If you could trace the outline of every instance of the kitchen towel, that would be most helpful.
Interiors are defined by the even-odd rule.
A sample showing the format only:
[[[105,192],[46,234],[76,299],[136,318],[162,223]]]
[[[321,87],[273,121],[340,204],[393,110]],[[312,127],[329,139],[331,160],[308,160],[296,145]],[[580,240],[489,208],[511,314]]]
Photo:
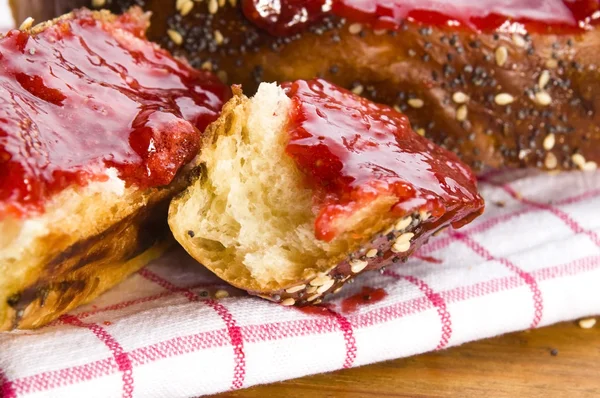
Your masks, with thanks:
[[[0,333],[0,395],[4,397],[189,397],[236,389],[438,350],[478,339],[600,313],[600,172],[549,174],[515,171],[490,173],[479,183],[488,206],[484,215],[460,230],[447,230],[433,239],[406,263],[362,275],[348,285],[318,314],[273,304],[226,286],[177,248],[90,304],[39,330]],[[366,287],[377,300],[351,310],[347,298],[361,295]]]
[[[278,306],[247,295],[222,283],[180,250],[174,250],[93,302],[37,331],[0,332],[0,397],[191,397],[408,356],[513,331],[536,327],[600,313],[600,172],[549,175],[532,172],[490,172],[480,184],[488,206],[483,216],[461,230],[447,230],[419,250],[408,263],[360,276],[326,304],[322,311],[313,312]],[[5,0],[0,0],[0,31],[11,22]],[[364,291],[378,299],[352,310],[353,297],[362,297]]]

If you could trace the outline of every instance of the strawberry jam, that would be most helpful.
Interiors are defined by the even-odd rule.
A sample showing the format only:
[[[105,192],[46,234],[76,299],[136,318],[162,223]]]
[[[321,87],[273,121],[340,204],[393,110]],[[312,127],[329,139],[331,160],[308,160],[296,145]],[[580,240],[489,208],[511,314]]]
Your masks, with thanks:
[[[394,29],[399,27],[403,21],[408,21],[439,26],[461,27],[482,32],[490,32],[500,29],[509,29],[513,22],[523,26],[530,32],[554,32],[584,30],[597,23],[600,18],[600,0],[456,0],[452,1],[444,0],[310,0],[306,1],[292,0],[242,0],[243,12],[247,18],[273,35],[282,36],[294,34],[327,15],[334,15],[345,18],[350,22],[365,23],[376,29]]]
[[[339,217],[347,217],[380,197],[394,197],[396,202],[390,210],[394,216],[398,217],[418,211],[428,212],[435,217],[441,217],[458,227],[483,211],[483,200],[478,194],[474,175],[454,154],[439,147],[412,131],[407,117],[386,106],[373,103],[350,92],[322,80],[311,80],[284,84],[284,89],[293,102],[293,113],[290,119],[287,153],[294,159],[310,185],[314,188],[318,214],[315,225],[317,239],[329,241],[338,235],[333,222]]]
[[[143,38],[146,21],[139,9],[114,20],[99,21],[88,11],[77,11],[72,19],[61,21],[36,34],[15,30],[0,39],[0,219],[10,214],[19,217],[42,211],[47,200],[69,186],[83,186],[92,181],[107,180],[107,169],[112,167],[128,186],[133,184],[141,188],[163,186],[170,183],[180,168],[198,153],[201,131],[216,118],[229,90],[210,74],[194,70]]]

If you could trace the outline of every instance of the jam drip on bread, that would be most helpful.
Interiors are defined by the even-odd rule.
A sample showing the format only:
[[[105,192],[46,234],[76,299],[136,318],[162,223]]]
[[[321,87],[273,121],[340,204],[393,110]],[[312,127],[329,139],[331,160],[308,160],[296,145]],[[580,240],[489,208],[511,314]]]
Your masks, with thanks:
[[[542,33],[546,31],[554,33],[560,32],[571,33],[584,30],[597,23],[600,18],[600,3],[596,0],[510,0],[506,1],[488,0],[464,0],[458,1],[436,0],[310,0],[306,1],[292,0],[243,0],[242,5],[245,16],[258,26],[276,36],[288,36],[300,32],[310,25],[329,15],[345,18],[350,22],[367,24],[376,29],[397,29],[406,21],[455,28],[460,27],[480,32],[492,32],[496,30],[537,32]]]
[[[387,106],[376,104],[323,80],[317,79],[283,84],[286,94],[293,100],[293,110],[288,127],[290,138],[286,151],[296,162],[300,170],[305,174],[307,183],[314,188],[318,214],[315,224],[315,232],[318,239],[329,241],[335,238],[337,233],[332,222],[339,217],[348,217],[383,195],[394,197],[398,200],[391,210],[396,218],[416,212],[428,213],[435,218],[441,218],[457,227],[468,222],[483,211],[483,201],[477,192],[476,181],[471,171],[452,153],[439,147],[412,131],[407,117]]]
[[[12,30],[0,39],[0,218],[9,215],[20,217],[43,210],[46,200],[72,185],[84,186],[91,181],[104,181],[108,179],[108,169],[112,167],[127,186],[134,184],[141,188],[155,187],[168,185],[183,165],[189,162],[198,152],[201,133],[209,123],[216,119],[229,90],[209,72],[197,71],[145,39],[144,34],[148,21],[140,9],[134,9],[118,18],[105,14],[105,18],[99,18],[90,11],[76,11],[72,17],[59,20],[39,31]]]

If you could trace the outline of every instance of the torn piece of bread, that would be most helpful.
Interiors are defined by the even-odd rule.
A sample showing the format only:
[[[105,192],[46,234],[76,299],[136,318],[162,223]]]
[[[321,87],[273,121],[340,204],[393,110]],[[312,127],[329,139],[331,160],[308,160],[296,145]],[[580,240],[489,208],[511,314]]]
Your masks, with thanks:
[[[410,130],[407,119],[390,108],[375,104],[321,80],[287,83],[284,89],[274,84],[262,84],[254,97],[248,100],[238,88],[234,97],[224,107],[221,117],[207,129],[199,159],[201,171],[197,180],[173,200],[169,210],[169,224],[176,238],[193,257],[223,279],[235,286],[286,305],[317,303],[324,294],[334,291],[350,278],[365,270],[380,268],[394,262],[403,261],[434,232],[451,224],[459,226],[483,212],[483,201],[477,192],[474,175],[453,154],[435,146]]]
[[[230,90],[210,74],[196,71],[143,38],[149,17],[139,9],[133,9],[119,18],[107,12],[77,11],[50,22],[9,32],[0,39],[0,330],[36,328],[49,322],[78,305],[88,302],[164,252],[172,242],[166,219],[170,199],[187,185],[194,169],[191,164],[198,151],[202,130],[216,118]]]

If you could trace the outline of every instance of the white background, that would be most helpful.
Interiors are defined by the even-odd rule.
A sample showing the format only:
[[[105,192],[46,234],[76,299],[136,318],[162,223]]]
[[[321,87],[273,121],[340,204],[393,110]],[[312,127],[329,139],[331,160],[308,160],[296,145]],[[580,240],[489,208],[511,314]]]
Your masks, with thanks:
[[[12,18],[11,13],[8,7],[8,0],[0,0],[0,29],[7,28],[9,28],[13,26],[13,22]]]

